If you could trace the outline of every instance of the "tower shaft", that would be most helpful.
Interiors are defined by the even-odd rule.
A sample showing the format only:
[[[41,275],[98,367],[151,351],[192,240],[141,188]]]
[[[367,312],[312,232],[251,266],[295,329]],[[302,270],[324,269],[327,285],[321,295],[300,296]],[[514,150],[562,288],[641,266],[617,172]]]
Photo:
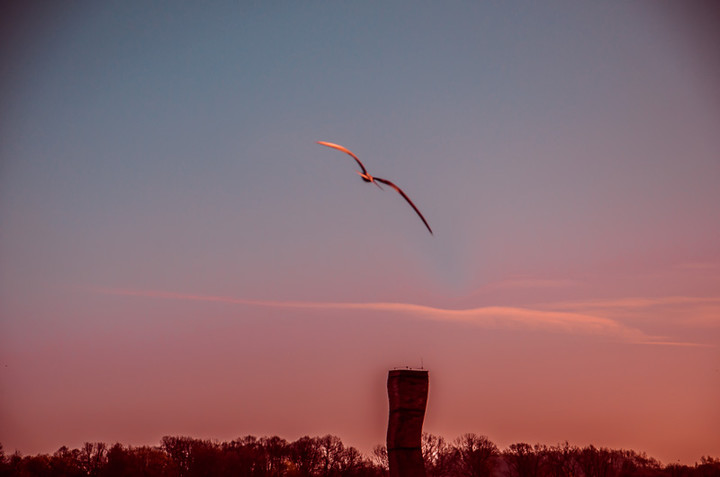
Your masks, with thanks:
[[[390,473],[390,477],[426,477],[421,447],[422,427],[427,402],[428,388],[428,372],[424,370],[389,370],[387,385],[389,401],[389,419],[387,435],[387,445]]]

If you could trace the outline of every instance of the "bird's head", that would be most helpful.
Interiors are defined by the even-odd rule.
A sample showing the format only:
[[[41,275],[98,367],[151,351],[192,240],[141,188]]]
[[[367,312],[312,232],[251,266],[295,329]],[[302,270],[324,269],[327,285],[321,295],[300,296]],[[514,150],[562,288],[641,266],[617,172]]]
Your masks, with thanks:
[[[362,179],[363,181],[368,182],[374,182],[374,180],[372,176],[370,174],[364,173],[360,171],[355,171]]]

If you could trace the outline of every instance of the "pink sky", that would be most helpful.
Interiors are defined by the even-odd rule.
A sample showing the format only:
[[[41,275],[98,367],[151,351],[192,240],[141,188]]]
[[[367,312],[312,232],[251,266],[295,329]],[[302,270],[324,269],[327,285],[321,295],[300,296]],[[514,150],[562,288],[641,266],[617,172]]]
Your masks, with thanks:
[[[387,420],[386,375],[394,366],[425,366],[431,373],[425,430],[452,439],[466,432],[484,434],[501,447],[520,442],[632,448],[668,462],[694,463],[704,455],[720,456],[720,135],[720,70],[714,9],[621,2],[549,4],[388,5],[308,3],[278,6],[223,2],[211,8],[180,6],[172,10],[131,1],[118,6],[18,7],[2,16],[0,53],[7,68],[0,90],[0,438],[6,453],[49,453],[87,441],[156,444],[164,434],[228,440],[247,434],[296,437],[332,433],[366,453],[384,441]],[[402,197],[361,182],[353,158],[314,143],[320,140],[343,144],[359,156],[370,172],[397,182],[420,209],[434,231],[432,237]]]

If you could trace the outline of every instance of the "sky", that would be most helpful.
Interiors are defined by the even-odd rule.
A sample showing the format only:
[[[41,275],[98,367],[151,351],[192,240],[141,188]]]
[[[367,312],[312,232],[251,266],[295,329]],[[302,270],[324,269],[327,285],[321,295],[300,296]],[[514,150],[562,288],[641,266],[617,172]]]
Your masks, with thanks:
[[[92,441],[155,446],[165,434],[227,441],[248,434],[287,438],[333,434],[365,453],[384,441],[387,423],[387,371],[397,366],[429,369],[430,387],[424,430],[451,440],[467,431],[486,436],[501,448],[517,442],[606,446],[646,452],[666,463],[691,463],[720,454],[720,105],[719,8],[704,2],[373,2],[144,2],[135,1],[3,6],[0,47],[0,439],[6,453],[42,454]],[[392,180],[407,193],[433,228],[433,236],[398,193],[362,182],[352,157],[315,142],[336,142],[355,152],[372,175]]]

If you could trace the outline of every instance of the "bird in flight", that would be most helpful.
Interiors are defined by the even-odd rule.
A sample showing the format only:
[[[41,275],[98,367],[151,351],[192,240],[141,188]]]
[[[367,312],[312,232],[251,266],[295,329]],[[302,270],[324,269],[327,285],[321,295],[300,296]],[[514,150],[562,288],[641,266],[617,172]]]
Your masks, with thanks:
[[[388,180],[370,175],[362,163],[356,155],[346,148],[340,145],[323,141],[317,141],[318,144],[336,149],[349,155],[357,162],[362,171],[356,171],[364,182],[373,183],[382,189],[382,188],[378,183],[384,184],[392,188],[400,194],[404,198],[417,214],[426,226],[429,232],[433,235],[432,230],[422,214],[406,194],[396,185],[392,182]]]

